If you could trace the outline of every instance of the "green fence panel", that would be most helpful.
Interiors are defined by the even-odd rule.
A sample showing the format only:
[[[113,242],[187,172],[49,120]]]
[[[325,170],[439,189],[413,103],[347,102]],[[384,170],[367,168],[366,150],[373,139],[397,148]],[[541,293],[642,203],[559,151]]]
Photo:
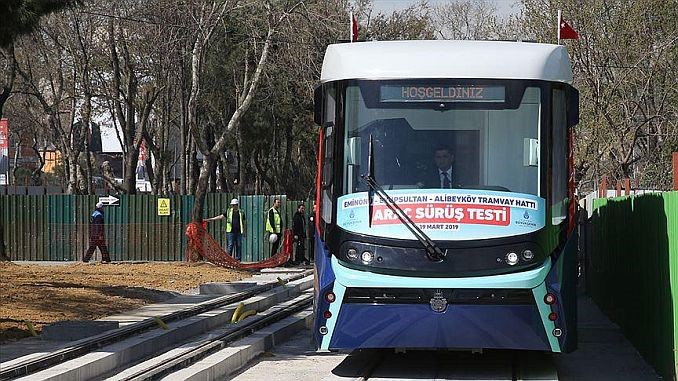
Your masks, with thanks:
[[[191,222],[192,218],[191,214],[195,201],[193,195],[181,195],[181,221],[182,225],[180,234],[181,238],[181,246],[182,250],[181,255],[183,260],[186,260],[186,249],[188,242],[187,237],[185,233],[185,229],[186,225]]]
[[[27,225],[30,221],[27,217],[28,196],[20,196],[13,212],[13,214],[16,220],[16,232],[17,236],[15,238],[17,248],[19,248],[23,251],[28,253],[28,260],[35,260],[34,254],[27,245],[27,242],[30,238],[30,232]]]
[[[238,198],[240,205],[246,217],[246,222],[247,230],[242,242],[243,254],[241,260],[245,262],[255,262],[263,258],[263,254],[264,234],[263,235],[264,227],[262,226],[263,220],[263,196],[247,196]]]
[[[50,241],[48,251],[50,261],[51,260],[61,261],[74,260],[72,257],[71,236],[73,230],[71,226],[72,222],[72,202],[76,196],[50,195],[45,198],[47,198],[47,209],[48,225]],[[15,253],[11,258],[20,258],[19,253]],[[2,220],[7,223],[7,219]]]
[[[0,200],[0,216],[6,248],[12,260],[50,261],[81,261],[89,245],[89,219],[98,201],[99,196],[62,195],[28,196],[20,195],[1,195]],[[139,195],[115,195],[119,200],[119,205],[106,206],[104,210],[107,245],[113,261],[184,261],[187,244],[186,227],[192,218],[192,210],[195,200],[193,195],[158,196],[143,194]],[[233,197],[238,197],[240,205],[246,216],[247,233],[243,240],[243,262],[254,262],[266,259],[270,256],[270,247],[265,230],[265,220],[267,212],[272,206],[275,198],[281,199],[281,215],[284,229],[291,229],[294,214],[300,201],[288,200],[285,195],[265,196],[261,195],[239,196],[228,193],[207,194],[204,209],[204,217],[211,217],[224,213],[228,208]],[[208,223],[208,231],[225,249],[226,245],[225,220]],[[158,216],[158,201],[161,197],[169,200],[170,216]],[[311,212],[311,202],[306,200],[307,214]],[[98,249],[92,260],[100,260]]]
[[[127,195],[116,195],[115,197],[119,199],[119,205],[115,206],[106,206],[104,209],[105,222],[106,226],[105,231],[107,240],[107,244],[111,259],[115,261],[125,260],[129,261],[136,260],[135,244],[130,241],[129,209],[130,203]],[[91,196],[87,196],[87,209],[86,214],[89,218],[99,197]]]
[[[4,241],[7,242],[9,234],[9,227],[7,222],[9,221],[8,200],[8,196],[4,195],[0,195],[0,229],[2,229],[2,236]],[[11,252],[7,254],[11,256]]]
[[[231,193],[215,193],[211,194],[207,194],[206,196],[203,214],[204,218],[214,217],[226,213],[226,212],[230,206],[230,202],[233,197]],[[222,248],[226,249],[226,223],[224,219],[207,223],[207,230],[214,239],[219,243]]]
[[[678,191],[610,199],[594,200],[595,211],[591,220],[593,236],[587,248],[587,287],[591,295],[604,312],[620,326],[625,335],[652,366],[666,379],[675,379],[676,361],[674,348],[678,347],[676,323],[678,297],[677,290],[678,234]]]
[[[670,281],[671,287],[670,291],[672,296],[672,307],[671,311],[673,318],[672,324],[673,332],[672,342],[673,366],[669,371],[675,379],[678,374],[678,294],[678,192],[669,192],[664,194],[664,200],[665,214],[667,218],[668,248],[670,260]]]

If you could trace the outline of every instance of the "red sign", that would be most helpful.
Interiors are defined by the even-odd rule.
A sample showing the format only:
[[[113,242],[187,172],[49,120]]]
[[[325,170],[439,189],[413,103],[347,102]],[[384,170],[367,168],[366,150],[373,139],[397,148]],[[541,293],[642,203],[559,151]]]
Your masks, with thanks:
[[[146,142],[142,141],[139,151],[139,157],[138,162],[139,160],[139,165],[145,165],[146,155],[146,150],[145,143]]]
[[[401,208],[414,223],[422,223],[426,224],[437,223],[445,223],[474,224],[507,226],[510,224],[510,207],[505,206],[493,205],[460,204],[452,203],[420,203],[407,205]],[[397,215],[385,205],[375,205],[373,209],[372,222],[375,225],[400,224],[401,222]]]
[[[8,120],[6,119],[0,119],[0,152],[6,155],[8,155],[7,151],[9,146],[8,141]]]
[[[8,183],[9,160],[8,147],[9,149],[8,132],[8,119],[0,119],[0,185],[7,185]]]

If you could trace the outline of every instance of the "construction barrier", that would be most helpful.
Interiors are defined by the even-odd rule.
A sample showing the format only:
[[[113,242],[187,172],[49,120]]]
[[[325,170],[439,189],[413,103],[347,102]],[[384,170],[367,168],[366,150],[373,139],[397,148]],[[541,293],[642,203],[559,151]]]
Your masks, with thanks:
[[[293,235],[290,229],[285,230],[282,244],[280,246],[281,251],[267,259],[258,262],[250,263],[243,263],[235,259],[225,250],[221,246],[205,229],[205,224],[201,224],[193,222],[188,224],[186,231],[186,235],[188,239],[187,253],[186,257],[188,261],[196,261],[202,259],[214,264],[224,267],[236,269],[252,270],[256,270],[281,266],[287,262],[293,253]]]

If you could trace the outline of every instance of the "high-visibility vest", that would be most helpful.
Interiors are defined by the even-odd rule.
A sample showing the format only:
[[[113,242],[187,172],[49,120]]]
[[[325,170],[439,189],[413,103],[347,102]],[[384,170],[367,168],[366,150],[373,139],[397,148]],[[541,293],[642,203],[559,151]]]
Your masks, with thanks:
[[[232,220],[233,208],[229,208],[227,211],[226,231],[227,233],[232,231]],[[237,212],[239,217],[240,223],[240,232],[242,233],[244,232],[243,215],[242,211],[239,208]]]
[[[273,207],[271,208],[270,208],[266,215],[266,231],[270,233],[280,233],[281,231],[281,218],[278,210],[277,210]],[[274,213],[274,217],[275,229],[271,225],[269,215],[272,210]]]

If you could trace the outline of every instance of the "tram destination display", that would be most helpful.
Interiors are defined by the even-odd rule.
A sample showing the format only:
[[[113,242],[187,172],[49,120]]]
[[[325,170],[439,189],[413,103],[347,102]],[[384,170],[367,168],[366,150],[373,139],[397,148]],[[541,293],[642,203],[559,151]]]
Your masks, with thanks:
[[[383,102],[505,102],[505,87],[501,86],[476,86],[472,85],[438,86],[416,85],[384,85],[380,87],[380,101]]]

